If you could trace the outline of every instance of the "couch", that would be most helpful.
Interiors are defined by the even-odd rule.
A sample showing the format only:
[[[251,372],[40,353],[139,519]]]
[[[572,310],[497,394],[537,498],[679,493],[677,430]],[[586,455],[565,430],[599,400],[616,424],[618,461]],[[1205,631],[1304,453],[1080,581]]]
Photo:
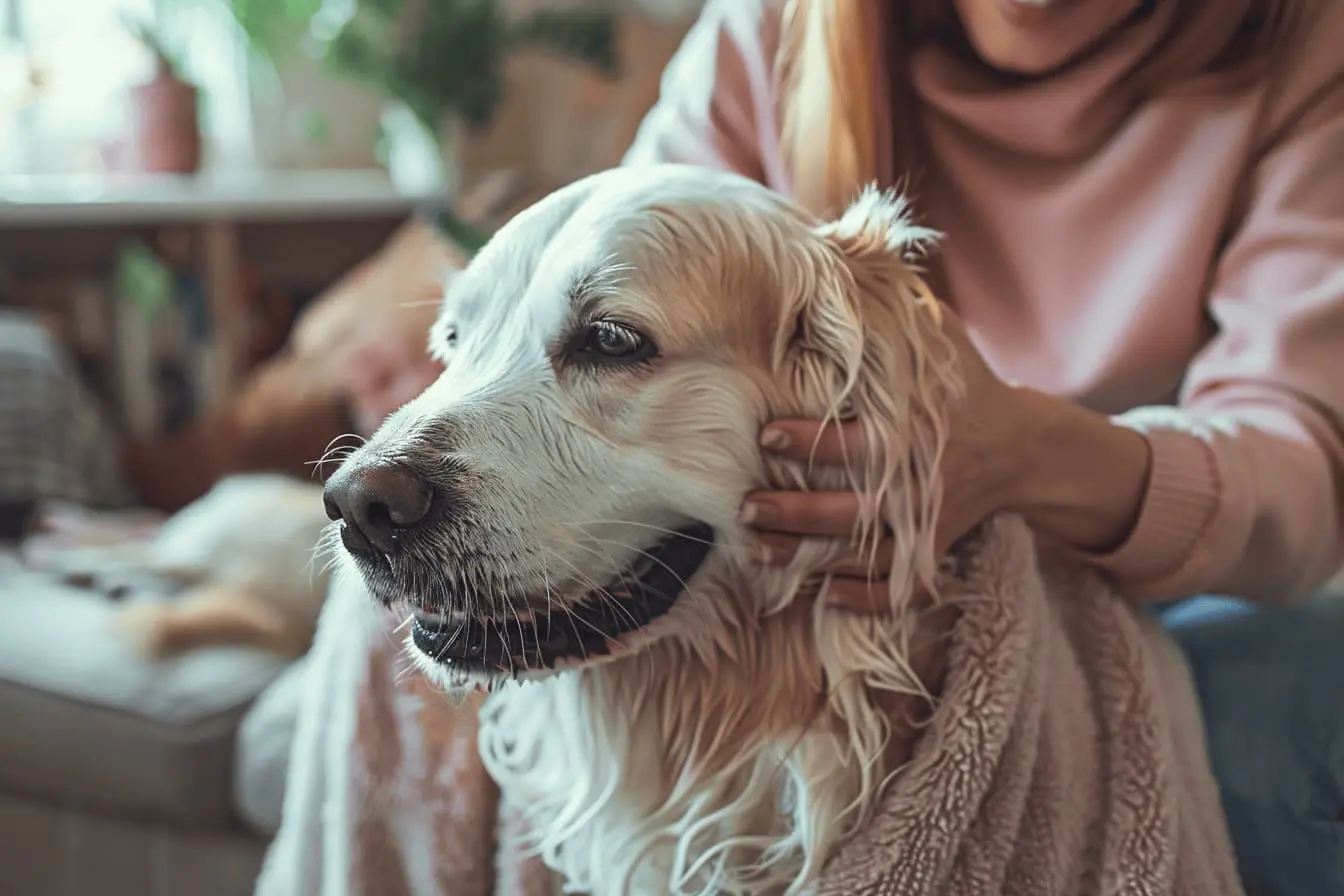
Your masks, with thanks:
[[[0,896],[242,896],[250,894],[270,837],[278,826],[287,760],[304,667],[260,650],[206,649],[161,664],[144,660],[111,628],[118,603],[98,591],[76,588],[20,562],[17,546],[0,541]],[[143,500],[167,512],[198,498],[215,479],[233,472],[267,469],[304,475],[331,438],[349,428],[339,407],[339,349],[376,324],[387,338],[404,338],[422,346],[432,304],[406,305],[406,297],[440,290],[444,269],[455,260],[451,248],[420,221],[411,220],[375,255],[345,277],[303,314],[285,351],[257,371],[226,405],[166,439],[126,446],[124,463]],[[130,593],[123,600],[157,597]]]
[[[288,750],[304,666],[255,650],[209,649],[163,664],[147,663],[109,629],[116,603],[99,593],[65,586],[45,575],[20,566],[12,551],[0,553],[0,758],[0,892],[9,896],[184,896],[240,896],[250,893],[270,835],[278,824]]]

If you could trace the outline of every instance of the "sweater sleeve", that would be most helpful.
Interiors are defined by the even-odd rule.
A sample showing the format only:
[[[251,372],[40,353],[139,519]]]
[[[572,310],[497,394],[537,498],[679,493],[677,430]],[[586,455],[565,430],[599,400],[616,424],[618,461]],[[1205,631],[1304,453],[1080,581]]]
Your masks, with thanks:
[[[1219,333],[1189,370],[1178,408],[1142,408],[1115,419],[1146,434],[1153,452],[1150,476],[1136,528],[1117,552],[1095,559],[1129,593],[1138,598],[1166,599],[1211,592],[1282,604],[1308,595],[1340,568],[1344,554],[1344,164],[1344,70],[1321,78],[1289,117],[1250,173],[1248,209],[1227,245],[1212,279],[1208,312]]]
[[[778,12],[768,0],[709,0],[664,72],[658,101],[645,117],[622,164],[685,163],[733,171],[779,189],[785,189],[779,160],[773,68],[780,24]]]

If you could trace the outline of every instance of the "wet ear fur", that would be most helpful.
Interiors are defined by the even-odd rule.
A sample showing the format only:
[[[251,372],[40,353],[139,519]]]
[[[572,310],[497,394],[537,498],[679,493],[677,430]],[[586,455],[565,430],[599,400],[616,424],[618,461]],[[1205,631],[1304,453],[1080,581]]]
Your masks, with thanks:
[[[907,202],[895,193],[866,189],[839,219],[817,226],[822,247],[795,307],[785,353],[797,393],[812,413],[822,412],[827,419],[856,418],[861,424],[867,450],[856,454],[845,470],[846,484],[871,499],[871,515],[858,534],[863,544],[875,545],[886,523],[896,541],[891,579],[893,604],[904,602],[917,579],[932,588],[937,559],[934,555],[934,528],[942,495],[938,469],[948,436],[948,408],[962,390],[955,349],[942,332],[940,309],[914,265],[937,234],[912,223]]]

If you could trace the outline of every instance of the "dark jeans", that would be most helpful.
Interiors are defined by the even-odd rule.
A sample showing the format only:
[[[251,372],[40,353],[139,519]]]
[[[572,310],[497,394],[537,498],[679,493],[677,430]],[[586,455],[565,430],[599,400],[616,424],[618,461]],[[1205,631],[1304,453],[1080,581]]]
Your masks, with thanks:
[[[1323,598],[1290,608],[1262,608],[1225,598],[1202,597],[1162,608],[1162,621],[1181,646],[1190,664],[1205,720],[1212,769],[1219,784],[1244,882],[1253,896],[1326,896],[1344,893],[1344,598]]]

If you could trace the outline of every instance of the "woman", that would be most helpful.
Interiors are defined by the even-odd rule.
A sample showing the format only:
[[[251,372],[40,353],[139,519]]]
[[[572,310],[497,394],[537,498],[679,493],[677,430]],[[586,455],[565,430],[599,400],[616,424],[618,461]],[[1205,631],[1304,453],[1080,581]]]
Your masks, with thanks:
[[[833,212],[869,180],[906,188],[925,222],[947,234],[929,272],[932,285],[957,313],[947,324],[968,372],[969,397],[953,426],[939,539],[944,547],[994,511],[1021,512],[1038,531],[1074,546],[1136,601],[1163,602],[1216,593],[1294,609],[1204,613],[1173,627],[1188,655],[1201,696],[1213,758],[1248,890],[1285,894],[1344,892],[1344,615],[1334,603],[1304,602],[1342,564],[1344,451],[1344,5],[1324,0],[940,0],[903,3],[799,0],[787,22],[758,2],[711,2],[667,72],[662,99],[644,125],[629,161],[675,160],[725,167],[757,177],[822,213]],[[762,555],[783,561],[803,535],[850,536],[859,507],[853,494],[768,493],[750,496],[747,514],[760,531]],[[806,421],[779,421],[762,431],[764,449],[835,461],[840,437]],[[866,567],[842,563],[830,595],[850,609],[876,608]]]
[[[1132,599],[1162,606],[1198,594],[1232,595],[1278,611],[1180,606],[1167,615],[1190,660],[1205,712],[1212,756],[1248,889],[1281,894],[1344,893],[1344,661],[1342,604],[1306,601],[1344,561],[1344,432],[1344,60],[1344,5],[1323,0],[795,0],[789,20],[762,0],[711,0],[668,70],[662,97],[643,125],[627,163],[677,161],[735,169],[784,192],[820,213],[833,213],[870,180],[908,190],[924,222],[947,234],[928,274],[949,307],[948,332],[960,347],[970,386],[943,468],[946,485],[939,539],[945,547],[990,513],[1018,511],[1041,532],[1075,547]],[[748,499],[763,556],[783,561],[803,535],[849,536],[858,510],[854,494],[769,493]],[[835,460],[840,436],[808,421],[777,421],[761,433],[764,449]],[[842,563],[830,596],[846,608],[873,611],[868,568]]]

